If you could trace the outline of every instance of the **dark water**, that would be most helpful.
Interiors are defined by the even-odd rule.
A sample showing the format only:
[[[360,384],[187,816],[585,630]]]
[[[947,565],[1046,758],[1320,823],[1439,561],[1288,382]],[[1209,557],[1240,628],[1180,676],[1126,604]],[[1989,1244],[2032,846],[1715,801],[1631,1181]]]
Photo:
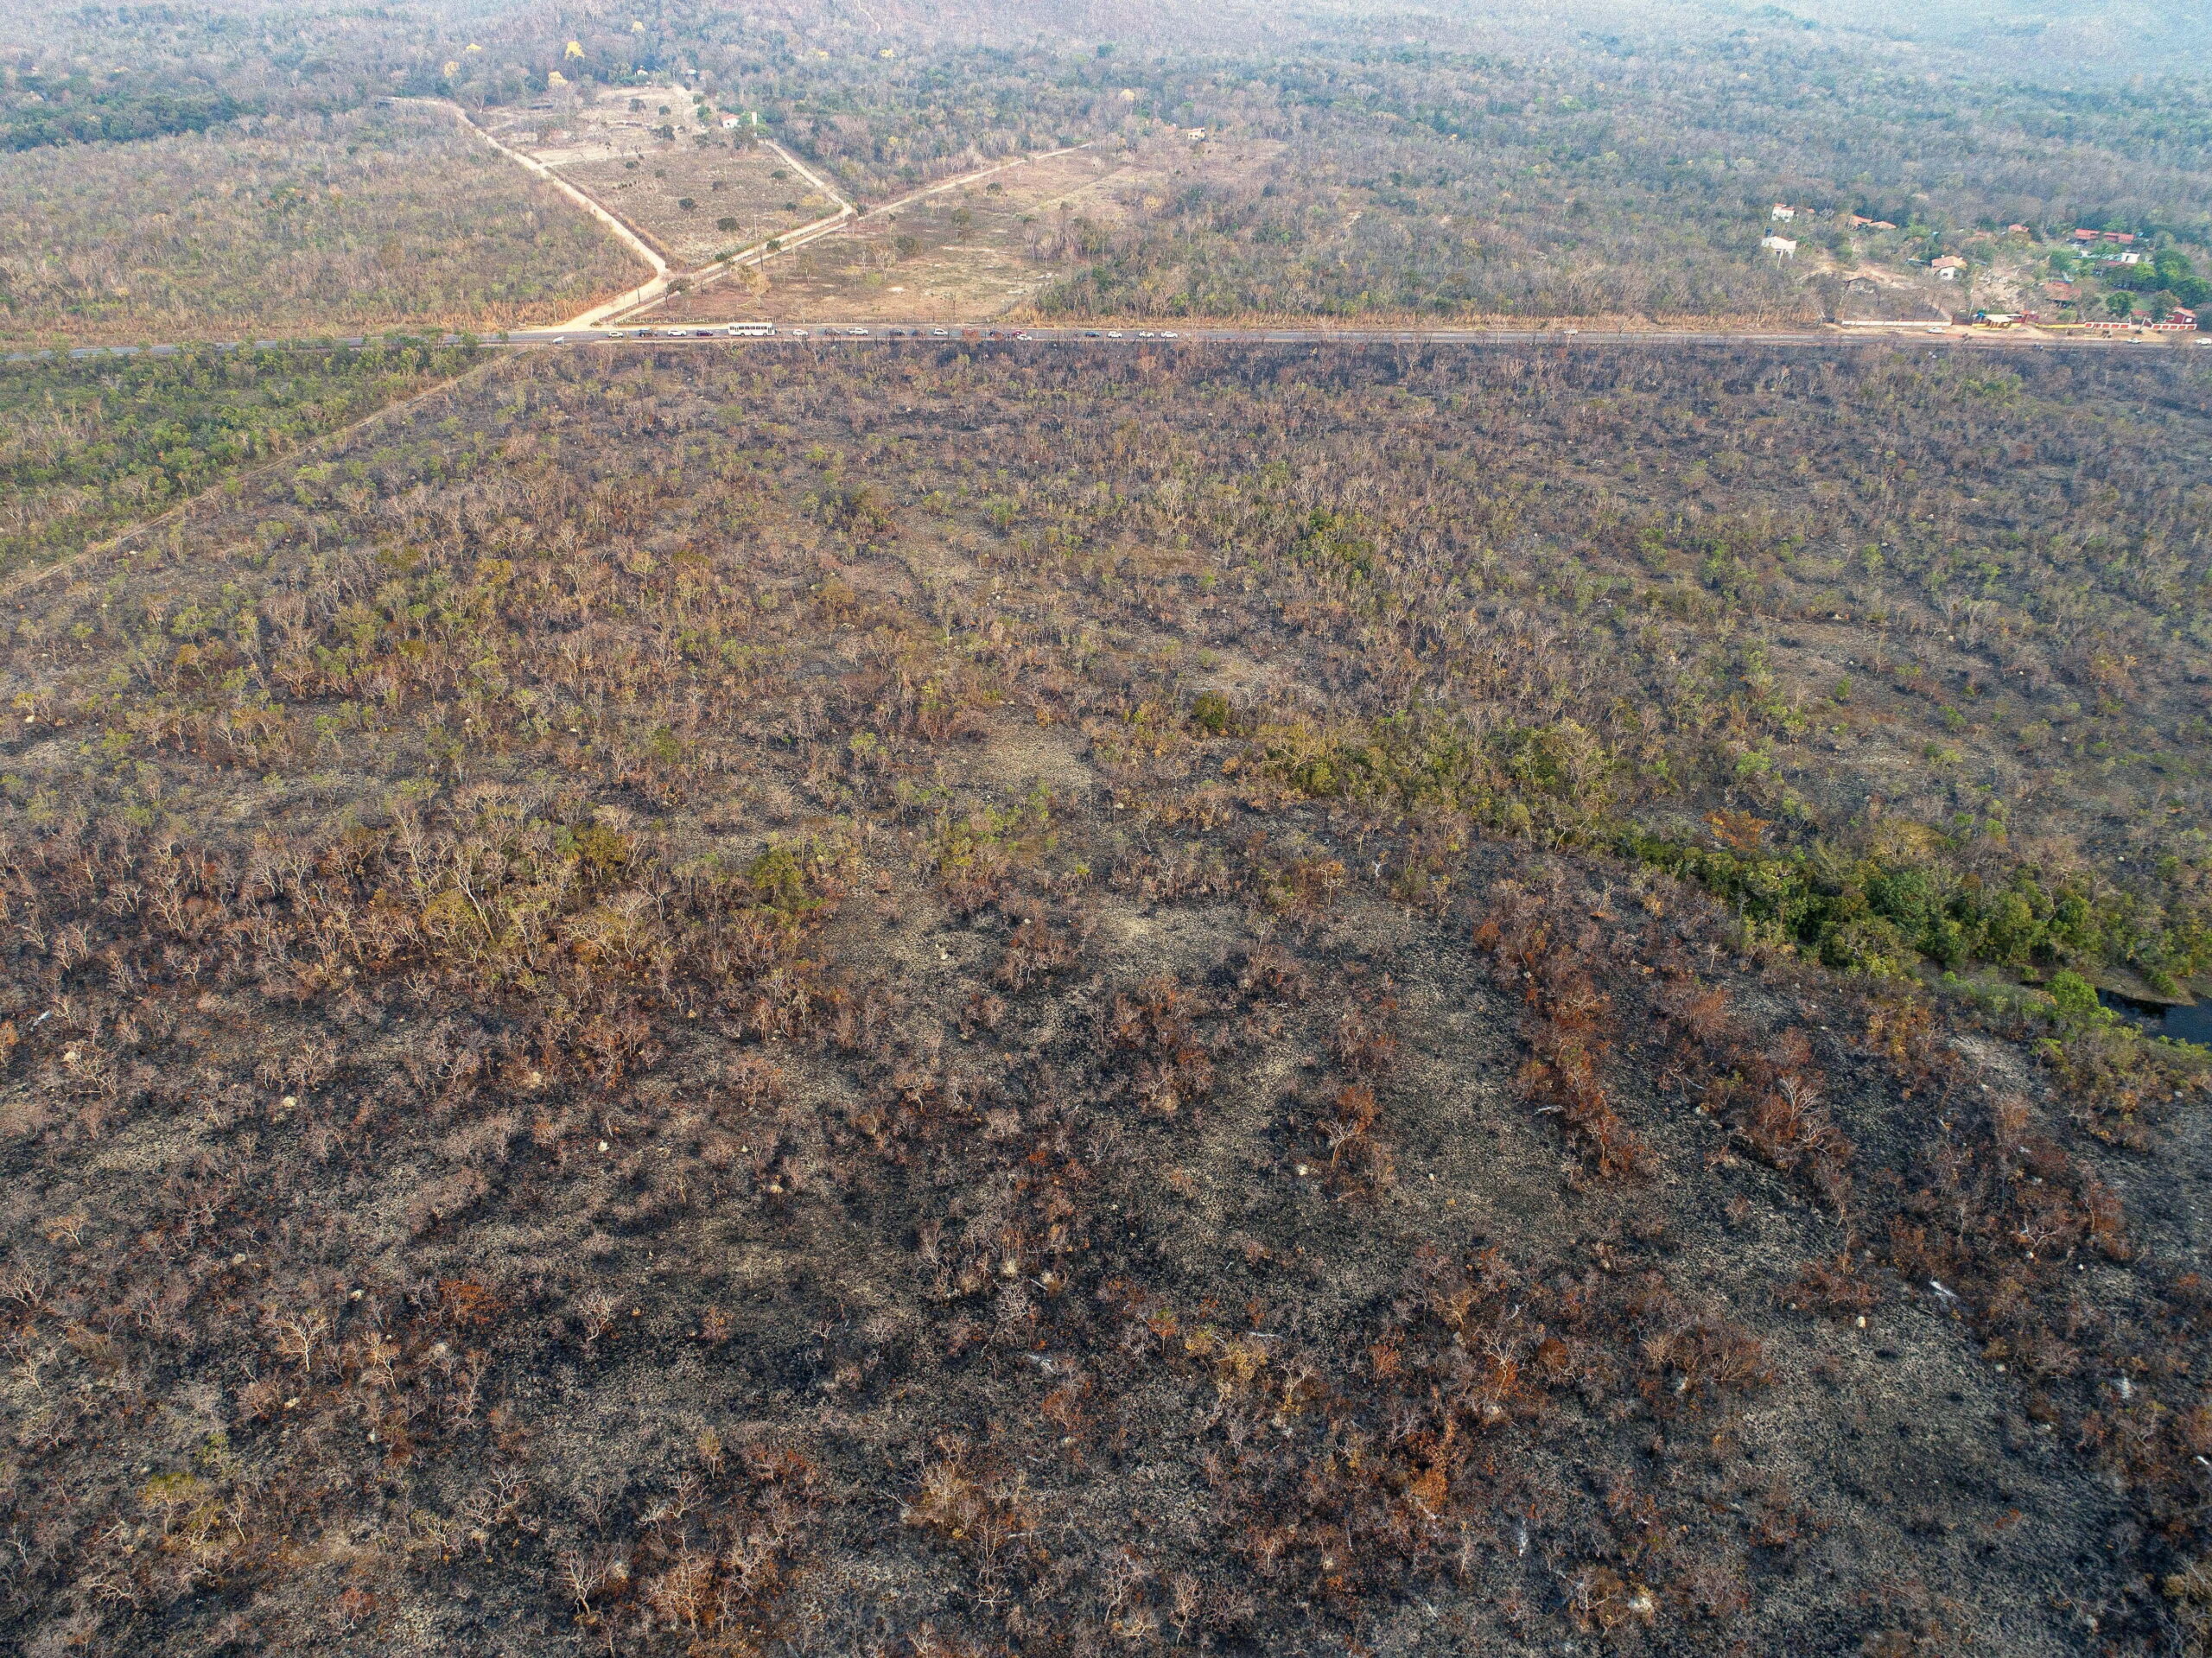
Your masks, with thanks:
[[[2172,1005],[2139,1001],[2101,988],[2097,994],[2101,1003],[2151,1036],[2163,1036],[2212,1047],[2212,1001],[2199,1001],[2192,1005]]]

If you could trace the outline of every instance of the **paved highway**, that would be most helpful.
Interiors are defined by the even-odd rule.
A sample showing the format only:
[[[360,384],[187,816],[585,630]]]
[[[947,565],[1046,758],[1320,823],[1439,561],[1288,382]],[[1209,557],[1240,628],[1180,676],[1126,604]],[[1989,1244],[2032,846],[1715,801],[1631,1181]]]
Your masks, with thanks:
[[[1612,331],[1559,328],[1498,329],[1260,328],[1199,326],[1172,329],[874,322],[866,324],[712,325],[645,327],[606,326],[521,330],[484,337],[480,344],[508,347],[651,342],[841,345],[890,340],[957,342],[1021,342],[1111,347],[1236,344],[1447,346],[1541,345],[1560,347],[1763,345],[1833,347],[1848,341],[2018,349],[2135,350],[2212,345],[2212,334],[2123,338],[2060,336],[1908,325],[1891,330],[1821,328],[1790,331]],[[170,355],[192,347],[167,345],[93,346],[8,353],[1,361]],[[408,335],[251,341],[254,348],[311,350],[357,348]],[[441,344],[461,344],[470,336],[449,334],[438,337]],[[213,342],[216,350],[242,349],[242,342]]]
[[[2183,339],[2212,346],[2212,334],[2119,340],[2108,336],[2070,337],[1904,324],[1895,329],[1840,328],[1754,331],[1615,331],[1565,328],[1497,329],[1262,328],[1195,325],[1173,329],[879,321],[871,323],[711,325],[518,331],[503,337],[515,345],[601,343],[639,340],[709,341],[745,340],[827,345],[893,339],[1116,346],[1236,344],[1550,345],[1554,346],[1722,345],[1833,346],[1847,340],[1982,346],[2014,349],[2046,347],[2120,349],[2173,346]]]

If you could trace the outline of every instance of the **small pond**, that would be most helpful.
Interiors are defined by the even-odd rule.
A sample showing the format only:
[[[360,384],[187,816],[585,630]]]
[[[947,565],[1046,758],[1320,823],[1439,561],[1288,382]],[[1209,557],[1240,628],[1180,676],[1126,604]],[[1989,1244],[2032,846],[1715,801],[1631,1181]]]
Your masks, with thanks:
[[[2167,1004],[2141,1001],[2104,989],[2098,990],[2099,1001],[2150,1036],[2162,1036],[2212,1047],[2212,1001],[2202,1001],[2189,1005]]]

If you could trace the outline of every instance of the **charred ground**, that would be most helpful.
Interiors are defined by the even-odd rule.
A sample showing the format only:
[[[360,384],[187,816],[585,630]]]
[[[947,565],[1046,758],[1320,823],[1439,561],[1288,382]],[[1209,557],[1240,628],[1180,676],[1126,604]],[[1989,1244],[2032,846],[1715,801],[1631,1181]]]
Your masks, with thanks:
[[[354,446],[17,592],[7,654],[5,1070],[8,1629],[26,1650],[690,1651],[2171,1651],[2206,1616],[2202,1069],[2082,1004],[2088,979],[2184,987],[2208,966],[2201,887],[2206,378],[2185,365],[2019,359],[2006,371],[1884,353],[1064,355],[680,348],[524,356],[404,411]]]

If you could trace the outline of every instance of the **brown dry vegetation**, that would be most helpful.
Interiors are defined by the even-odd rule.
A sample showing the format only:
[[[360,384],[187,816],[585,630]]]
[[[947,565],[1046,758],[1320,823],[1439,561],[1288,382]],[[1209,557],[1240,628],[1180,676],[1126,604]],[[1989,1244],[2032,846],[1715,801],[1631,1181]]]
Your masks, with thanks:
[[[0,340],[19,344],[188,341],[428,327],[485,331],[562,320],[634,282],[639,268],[616,241],[558,193],[465,133],[449,111],[404,103],[327,117],[302,115],[131,143],[76,145],[0,156]]]
[[[2161,1652],[2202,1578],[2207,1410],[2198,1073],[2123,1033],[1935,997],[1893,963],[1844,974],[1603,838],[1606,813],[1712,815],[1711,845],[1761,842],[1788,787],[1847,841],[1847,764],[1795,738],[1734,653],[1837,603],[1800,524],[1853,542],[1931,515],[2005,443],[2043,443],[2082,487],[2050,492],[2031,578],[1975,612],[1989,696],[2062,697],[2085,617],[2134,663],[2108,694],[2137,712],[2186,695],[2192,610],[2169,625],[2133,586],[2200,556],[2187,487],[2101,491],[2127,435],[2050,415],[2062,389],[2168,410],[2167,450],[2201,441],[2202,387],[2162,365],[2040,365],[2011,413],[1928,365],[1878,354],[1559,358],[1243,352],[1197,359],[666,347],[521,357],[431,410],[21,598],[6,648],[3,1075],[6,1624],[19,1644],[117,1651],[1134,1651]],[[1838,646],[1934,653],[1923,566],[1904,559],[1864,594]],[[2030,807],[2054,847],[2130,775],[2085,759]],[[1726,429],[1741,454],[1725,505],[1667,457]],[[1992,880],[2014,853],[1985,835],[1947,853]],[[2033,650],[2049,680],[1999,692],[1998,668]],[[1904,727],[1926,698],[1885,685],[1872,713]],[[1692,529],[1741,562],[1696,576]]]

